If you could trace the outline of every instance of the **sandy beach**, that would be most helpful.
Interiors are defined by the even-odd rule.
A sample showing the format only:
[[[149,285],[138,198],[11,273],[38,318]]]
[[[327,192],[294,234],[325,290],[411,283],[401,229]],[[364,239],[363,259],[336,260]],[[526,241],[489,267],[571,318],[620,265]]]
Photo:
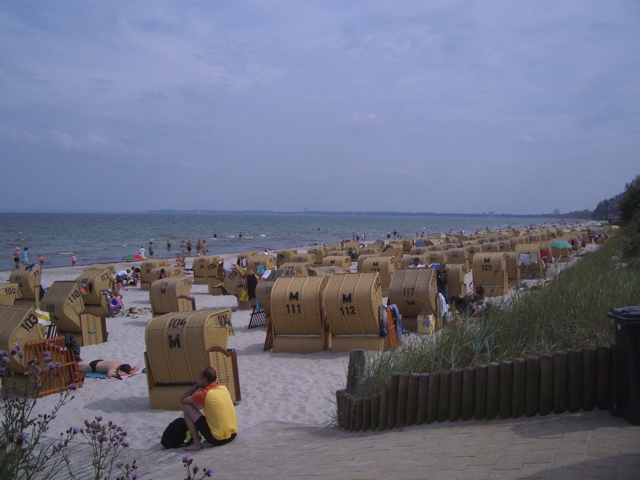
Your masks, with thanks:
[[[210,296],[205,285],[193,285],[192,292],[198,310],[231,308],[235,336],[229,336],[228,348],[236,348],[242,399],[236,406],[240,432],[237,440],[228,446],[214,449],[206,448],[194,455],[197,465],[215,468],[218,478],[280,478],[287,473],[306,476],[304,462],[314,461],[314,448],[323,453],[322,468],[314,473],[322,477],[323,470],[332,478],[360,478],[358,474],[401,463],[399,459],[385,461],[371,452],[377,442],[413,442],[418,437],[425,443],[432,434],[449,443],[464,438],[484,438],[484,427],[500,431],[535,428],[543,438],[547,436],[543,426],[557,430],[559,423],[550,423],[551,417],[490,422],[464,422],[448,429],[448,424],[414,427],[405,432],[374,432],[350,434],[331,426],[336,411],[334,391],[345,386],[349,353],[277,354],[263,350],[266,327],[249,329],[250,310],[237,310],[237,302],[234,296]],[[83,387],[75,391],[75,399],[60,410],[48,433],[52,437],[72,426],[81,427],[85,419],[90,420],[97,416],[121,426],[127,431],[130,447],[122,455],[123,460],[139,459],[141,478],[176,478],[185,472],[180,462],[182,450],[165,450],[159,443],[165,426],[181,415],[180,411],[150,410],[146,374],[140,374],[123,380],[86,378]],[[108,342],[81,348],[81,356],[87,362],[96,359],[119,360],[144,368],[145,329],[151,318],[149,292],[131,286],[123,294],[123,306],[138,308],[136,316],[107,317]],[[86,266],[44,268],[41,281],[47,287],[57,280],[75,280]],[[344,448],[360,448],[368,458],[366,467],[363,471]],[[254,450],[259,457],[260,467],[253,468],[239,457],[227,464],[225,459],[236,454],[251,455]],[[37,412],[48,413],[57,397],[52,394],[37,401]],[[613,423],[618,435],[626,435],[624,422],[601,415],[600,422]],[[76,451],[89,467],[90,457],[79,443]],[[331,474],[331,457],[347,463]],[[569,417],[577,422],[588,422],[589,415],[582,413]],[[225,255],[225,266],[235,261],[236,255]],[[0,272],[0,282],[8,280],[10,271]],[[116,271],[129,267],[132,263],[117,263]],[[194,257],[187,258],[187,268],[191,267]],[[414,466],[407,472],[423,471]],[[386,474],[377,478],[397,478]],[[515,440],[504,437],[507,445]]]
[[[266,332],[266,327],[249,328],[250,310],[237,310],[237,299],[231,295],[212,296],[208,294],[206,285],[193,285],[192,292],[198,310],[231,308],[235,336],[229,336],[228,348],[236,348],[242,400],[236,407],[240,431],[245,432],[267,421],[293,422],[302,426],[325,426],[330,424],[335,411],[333,392],[345,384],[348,353],[333,354],[329,351],[312,354],[274,354],[263,350]],[[182,414],[178,411],[150,410],[145,374],[141,374],[123,380],[86,378],[83,387],[77,390],[74,400],[64,407],[54,422],[51,433],[62,431],[71,426],[81,426],[83,420],[99,416],[126,428],[132,449],[161,450],[160,437],[167,424]],[[122,293],[125,308],[134,307],[138,309],[137,318],[130,316],[107,317],[108,341],[103,344],[81,347],[82,360],[88,362],[96,359],[119,360],[144,368],[145,329],[152,316],[150,308],[149,292],[136,287],[130,287]],[[43,269],[42,282],[48,288],[54,281],[75,279],[84,270],[84,266]],[[54,400],[54,395],[38,400],[38,411],[46,412]],[[116,271],[131,267],[132,263],[117,263]],[[0,272],[0,281],[8,281],[10,272]],[[225,266],[235,261],[235,255],[225,256]],[[187,268],[191,267],[194,257],[187,259]]]

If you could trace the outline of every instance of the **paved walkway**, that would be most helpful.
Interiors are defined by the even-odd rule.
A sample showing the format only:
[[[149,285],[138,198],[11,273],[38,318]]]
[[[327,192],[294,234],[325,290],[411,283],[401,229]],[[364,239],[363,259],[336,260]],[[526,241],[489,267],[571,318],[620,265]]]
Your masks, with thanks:
[[[432,424],[391,431],[350,433],[335,428],[323,429],[284,423],[262,424],[249,431],[243,431],[232,444],[219,448],[205,449],[192,455],[195,466],[213,468],[213,478],[228,479],[269,479],[302,478],[351,479],[496,479],[520,478],[565,479],[640,479],[640,428],[605,412],[597,411],[529,418]],[[185,470],[181,463],[182,451],[148,451],[140,460],[140,478],[169,479],[185,477]],[[141,451],[128,451],[131,456],[140,456]]]

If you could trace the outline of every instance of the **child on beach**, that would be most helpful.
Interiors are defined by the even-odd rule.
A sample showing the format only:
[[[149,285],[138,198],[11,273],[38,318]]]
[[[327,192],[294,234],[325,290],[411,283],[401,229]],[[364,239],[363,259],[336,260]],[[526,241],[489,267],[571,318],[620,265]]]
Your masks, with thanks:
[[[76,266],[77,261],[76,257],[72,252],[71,260],[71,264],[72,266]]]
[[[45,263],[46,258],[41,255],[39,255],[38,260],[41,266],[44,266],[44,261]]]

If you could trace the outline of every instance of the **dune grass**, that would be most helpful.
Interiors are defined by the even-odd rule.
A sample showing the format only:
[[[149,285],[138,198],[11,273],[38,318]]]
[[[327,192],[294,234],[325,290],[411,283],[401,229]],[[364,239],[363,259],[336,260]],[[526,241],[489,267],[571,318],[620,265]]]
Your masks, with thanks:
[[[424,336],[408,335],[402,348],[392,352],[368,352],[364,374],[359,379],[356,396],[366,397],[378,392],[388,384],[392,372],[426,373],[478,365],[584,347],[610,344],[614,339],[613,320],[606,315],[613,308],[640,304],[640,265],[635,259],[625,259],[627,266],[616,268],[621,262],[621,247],[629,238],[613,238],[597,251],[587,255],[545,287],[517,294],[507,305],[490,309],[485,317],[451,324],[436,335]]]

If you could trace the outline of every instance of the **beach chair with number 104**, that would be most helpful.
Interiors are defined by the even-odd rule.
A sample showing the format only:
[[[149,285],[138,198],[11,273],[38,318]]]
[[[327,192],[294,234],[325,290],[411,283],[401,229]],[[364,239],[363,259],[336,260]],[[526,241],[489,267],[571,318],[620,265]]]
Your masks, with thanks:
[[[145,336],[146,349],[145,358],[150,405],[150,409],[181,410],[180,398],[183,393],[198,380],[200,372],[203,368],[210,366],[216,370],[218,376],[217,380],[228,388],[234,403],[239,403],[241,396],[236,353],[234,349],[227,349],[228,337],[233,331],[231,324],[231,309],[222,309],[172,313],[154,317],[146,327]]]

